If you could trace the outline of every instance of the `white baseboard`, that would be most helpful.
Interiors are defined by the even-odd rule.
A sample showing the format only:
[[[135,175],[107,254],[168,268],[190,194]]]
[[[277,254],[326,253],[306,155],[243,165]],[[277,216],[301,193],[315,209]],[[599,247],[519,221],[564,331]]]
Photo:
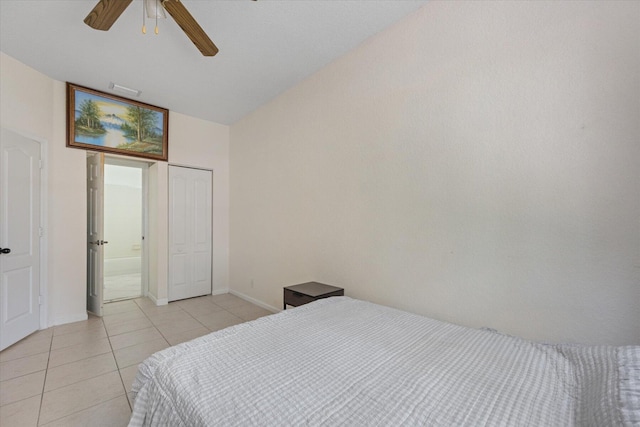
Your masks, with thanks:
[[[168,305],[168,299],[166,298],[157,299],[153,294],[149,293],[148,292],[147,296],[151,301],[155,303],[156,306]]]
[[[54,326],[81,321],[87,320],[88,319],[88,315],[86,311],[84,312],[73,315],[58,317],[54,319],[53,320],[49,326]]]
[[[212,295],[218,295],[222,294],[229,293],[229,289],[228,288],[224,288],[222,289],[214,290],[212,291]]]
[[[255,299],[239,292],[234,290],[229,290],[229,294],[230,293],[240,298],[250,302],[261,307],[274,313],[279,313],[277,312],[283,311],[282,310],[264,303],[264,302]]]

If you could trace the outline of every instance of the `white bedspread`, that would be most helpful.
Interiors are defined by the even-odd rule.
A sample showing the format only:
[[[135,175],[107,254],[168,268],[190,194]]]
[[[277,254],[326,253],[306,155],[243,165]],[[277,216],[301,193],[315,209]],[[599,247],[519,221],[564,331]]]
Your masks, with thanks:
[[[334,297],[235,326],[156,353],[140,365],[133,387],[135,404],[130,426],[300,426],[304,425],[389,426],[411,425],[448,426],[597,426],[640,425],[640,347],[578,346],[543,345],[489,331],[461,327],[386,307],[344,297]]]

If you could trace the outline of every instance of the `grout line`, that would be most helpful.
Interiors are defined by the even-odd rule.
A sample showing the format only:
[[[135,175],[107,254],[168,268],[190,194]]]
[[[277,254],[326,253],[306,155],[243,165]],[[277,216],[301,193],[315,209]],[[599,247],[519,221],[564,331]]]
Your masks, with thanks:
[[[48,391],[48,392],[54,392],[59,389],[65,387],[84,381],[95,378],[99,376],[108,374],[113,372],[117,372],[120,377],[122,383],[122,378],[120,374],[115,356],[112,349],[111,353],[113,357],[116,364],[116,370],[112,371],[71,383],[59,388]],[[51,423],[55,421],[78,413],[115,399],[120,397],[122,395],[118,395],[117,397],[98,403],[87,408],[81,409],[74,412],[69,413],[61,417],[49,421],[47,424]],[[43,385],[43,390],[38,417],[38,421],[36,426],[39,426],[44,393],[44,388],[46,384],[46,377],[48,373],[49,368],[47,363],[47,367],[45,375],[45,381]],[[105,352],[98,355],[92,356],[76,361],[76,362],[99,356],[109,352]],[[126,388],[124,388],[124,394],[128,403],[128,396],[127,398]],[[52,369],[69,364],[67,363],[52,368]],[[75,362],[68,362],[71,363]],[[52,338],[53,341],[53,335]]]
[[[85,357],[81,359],[71,361],[67,361],[64,363],[51,367],[48,366],[47,369],[55,369],[59,367],[65,366],[72,363],[80,362],[80,361],[99,356],[109,353],[109,351],[103,351],[105,352],[95,354]],[[70,347],[64,347],[62,349],[66,349]],[[57,349],[55,350],[51,350],[54,351],[61,350],[61,349]],[[106,338],[100,338],[102,339],[106,339],[109,337],[104,337]]]
[[[176,304],[179,308],[179,310],[185,313],[191,318],[197,322],[209,331],[209,329],[180,305]],[[157,328],[154,323],[154,326],[156,329],[167,343],[171,346],[173,346],[172,345],[167,338],[164,333]],[[188,331],[182,331],[184,332],[180,332],[180,333],[184,333]],[[150,318],[151,323],[153,324],[153,322]],[[200,297],[195,297],[198,298]]]
[[[52,331],[51,336],[51,338],[49,348],[49,352],[47,360],[47,365],[45,369],[45,374],[42,386],[42,391],[40,397],[40,404],[38,410],[38,415],[36,425],[37,427],[40,423],[40,419],[41,413],[45,390],[45,387],[47,379],[49,367],[50,358],[52,349],[52,345],[54,336],[54,331]]]
[[[131,402],[130,404],[127,392],[127,388],[122,377],[121,371],[118,362],[117,358],[115,356],[115,352],[112,345],[111,341],[111,337],[108,333],[108,331],[106,331],[106,326],[104,325],[104,321],[102,318],[103,327],[104,327],[106,332],[107,332],[107,337],[109,344],[114,362],[116,366],[116,370],[121,381],[127,403],[131,411],[132,411]]]
[[[151,323],[152,327],[156,329],[156,330],[169,345],[171,345],[162,333],[157,327],[153,321],[142,308],[134,299],[134,302],[139,308],[147,319]],[[182,306],[178,306],[180,310],[182,310]]]
[[[50,390],[46,390],[43,392],[48,393],[69,386],[76,384],[80,382],[95,378],[118,370],[117,363],[115,370],[101,373],[99,374],[92,374],[92,376],[78,380]],[[67,363],[50,368],[47,368],[46,376],[48,374],[49,369],[54,369],[68,365],[72,363],[82,362],[83,361],[105,355],[110,353],[114,358],[115,362],[115,357],[112,352],[107,351],[107,352],[102,353],[84,358],[76,361]]]

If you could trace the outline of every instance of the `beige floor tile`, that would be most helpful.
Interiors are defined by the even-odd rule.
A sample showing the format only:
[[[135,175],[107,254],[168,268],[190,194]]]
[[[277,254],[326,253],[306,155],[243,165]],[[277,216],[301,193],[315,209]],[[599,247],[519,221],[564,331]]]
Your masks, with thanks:
[[[181,309],[175,310],[167,312],[157,313],[149,313],[148,317],[154,325],[155,324],[170,322],[191,318],[193,317],[185,311]]]
[[[49,359],[49,369],[54,367],[73,362],[97,355],[106,353],[111,351],[111,347],[108,338],[102,338],[96,341],[92,341],[74,345],[51,351]]]
[[[45,329],[36,331],[30,335],[26,337],[19,342],[23,343],[28,342],[34,340],[39,340],[43,338],[47,337],[51,338],[53,336],[53,332],[54,328],[53,327]]]
[[[185,319],[162,323],[156,324],[157,329],[164,335],[174,335],[182,332],[199,328],[199,327],[204,326],[194,318],[190,317]]]
[[[119,369],[138,364],[154,353],[170,346],[169,345],[164,338],[163,338],[117,350],[114,353]]]
[[[24,339],[38,339],[45,336],[49,336],[49,337],[53,336],[54,327],[50,327],[50,328],[38,330],[27,337]]]
[[[212,297],[212,301],[217,305],[221,307],[226,309],[248,305],[252,305],[251,303],[242,299],[231,294],[223,294]]]
[[[36,426],[39,407],[42,398],[40,423],[52,426],[79,426],[88,425],[123,426],[128,423],[132,398],[131,387],[138,370],[138,364],[155,352],[176,344],[187,341],[226,327],[272,313],[230,294],[224,294],[179,301],[160,307],[145,298],[106,304],[103,318],[92,316],[86,321],[63,325],[37,332],[19,343],[21,345],[0,352],[0,386],[0,425]],[[50,356],[45,346],[50,344],[51,352]],[[43,353],[33,353],[44,349]],[[49,368],[45,375],[48,360]]]
[[[65,324],[53,327],[53,334],[54,336],[94,329],[99,328],[104,328],[103,323],[101,318],[93,316],[89,316],[87,320]]]
[[[44,391],[49,391],[61,388],[71,384],[118,370],[113,354],[109,352],[100,355],[87,358],[74,362],[68,363],[52,368],[48,368]]]
[[[138,371],[138,364],[135,364],[128,367],[123,368],[119,371],[125,388],[127,393],[131,392],[132,385]]]
[[[145,319],[148,317],[139,309],[135,309],[137,310],[119,313],[104,317],[103,320],[105,327],[109,328],[110,326],[114,326],[119,324],[124,323],[134,322],[140,319]]]
[[[127,398],[129,402],[130,407],[133,409],[134,405],[134,401],[133,394],[134,393],[131,392],[127,393]]]
[[[181,311],[182,309],[180,306],[174,303],[168,303],[170,304],[159,306],[145,306],[141,307],[142,311],[151,318],[151,317],[156,315],[161,314],[177,311]]]
[[[135,298],[131,300],[133,302],[140,307],[153,307],[157,305],[150,299],[146,297],[138,297],[140,298]]]
[[[225,309],[210,302],[199,302],[198,304],[194,304],[184,307],[183,308],[185,312],[194,317],[224,310]]]
[[[210,295],[206,295],[204,296],[203,296],[188,298],[173,301],[169,304],[175,304],[181,306],[187,306],[196,303],[196,304],[203,301],[210,301]]]
[[[47,364],[49,357],[49,352],[35,355],[0,363],[0,381],[4,381],[10,379],[25,375],[43,370],[47,368]]]
[[[240,323],[244,322],[244,320],[234,315],[227,311],[221,311],[202,316],[198,316],[197,320],[203,324],[209,329],[213,331],[219,330]]]
[[[130,346],[162,338],[162,336],[155,327],[147,328],[125,333],[119,335],[111,336],[110,339],[113,350],[116,350]]]
[[[103,427],[122,427],[127,426],[131,415],[131,410],[126,396],[122,395],[115,398],[59,419],[43,425],[49,427],[61,427],[80,426]]]
[[[273,313],[261,307],[252,304],[248,306],[242,306],[228,309],[229,312],[241,318],[246,321],[254,320],[261,317],[273,314]]]
[[[97,328],[59,335],[54,336],[52,341],[51,350],[57,350],[79,344],[87,343],[91,342],[95,343],[107,337],[106,329],[102,328]]]
[[[139,306],[132,300],[127,300],[129,301],[124,301],[104,304],[103,311],[103,316],[107,317],[108,316],[120,313],[124,313],[124,312],[140,310]]]
[[[124,333],[147,328],[153,326],[151,322],[145,317],[113,325],[107,326],[107,335],[112,336],[119,335]]]
[[[0,382],[0,406],[2,406],[13,403],[31,397],[38,395],[38,396],[42,393],[45,375],[45,370],[12,379]]]
[[[240,298],[228,292],[227,293],[212,295],[208,296],[212,301],[216,303],[219,301],[230,300],[238,299]]]
[[[100,376],[75,383],[49,392],[45,392],[43,396],[39,424],[45,424],[76,413],[113,399],[119,396],[125,396],[125,391],[118,372],[112,372]]]
[[[185,310],[188,314],[194,317],[205,315],[211,313],[222,311],[226,310],[214,304],[210,304],[212,308],[198,307],[193,307]]]
[[[176,345],[199,337],[210,333],[210,330],[203,326],[198,328],[174,334],[169,334],[164,336],[171,346]]]
[[[51,344],[51,336],[42,336],[36,339],[26,338],[0,352],[0,362],[8,361],[49,351]]]
[[[206,307],[211,307],[212,301],[210,297],[206,296],[205,297],[201,297],[182,300],[174,302],[174,304],[178,305],[182,308],[186,310],[190,308],[203,306]]]
[[[3,406],[0,409],[0,425],[8,427],[33,427],[37,426],[41,398],[40,394],[36,395],[36,396]]]
[[[237,325],[241,323],[244,323],[244,320],[237,318],[237,320],[231,320],[213,323],[207,326],[210,331],[214,332],[225,329],[229,327]]]

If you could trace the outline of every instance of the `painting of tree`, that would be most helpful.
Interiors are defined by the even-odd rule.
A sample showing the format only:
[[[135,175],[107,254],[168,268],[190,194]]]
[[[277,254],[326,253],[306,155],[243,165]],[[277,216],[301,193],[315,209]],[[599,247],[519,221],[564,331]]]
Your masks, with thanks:
[[[67,146],[119,154],[166,161],[168,157],[168,110],[166,109],[67,83],[68,126]]]
[[[132,105],[127,107],[126,114],[126,123],[121,126],[124,132],[128,135],[134,138],[137,142],[149,141],[157,137],[154,130],[156,125],[156,119],[157,113],[151,110],[139,107],[139,106]]]
[[[76,124],[82,128],[78,130],[93,134],[105,133],[105,129],[100,121],[101,112],[97,103],[89,99],[85,99],[79,106],[80,115],[76,121]]]

